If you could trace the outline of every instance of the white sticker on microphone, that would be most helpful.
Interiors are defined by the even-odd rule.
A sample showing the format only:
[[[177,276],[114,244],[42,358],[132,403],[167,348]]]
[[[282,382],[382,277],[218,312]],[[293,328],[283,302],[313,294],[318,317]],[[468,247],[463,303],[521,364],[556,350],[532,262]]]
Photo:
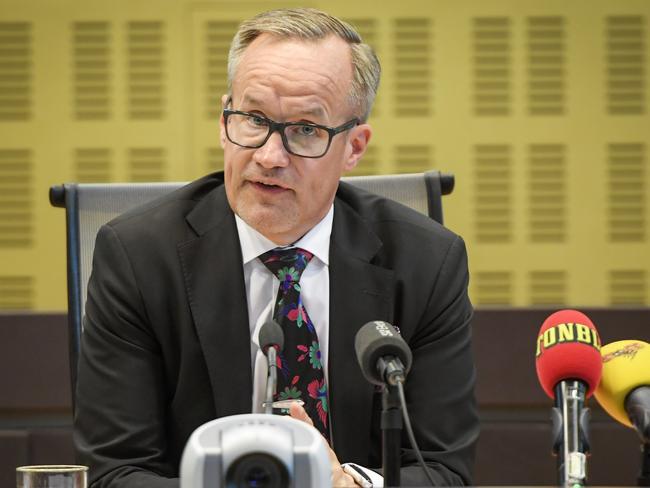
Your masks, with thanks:
[[[381,321],[374,321],[375,325],[375,328],[378,333],[383,336],[393,336],[393,334],[390,330],[386,323]]]
[[[584,453],[576,452],[569,453],[567,468],[568,466],[568,476],[572,478],[581,480],[586,477],[586,456]]]

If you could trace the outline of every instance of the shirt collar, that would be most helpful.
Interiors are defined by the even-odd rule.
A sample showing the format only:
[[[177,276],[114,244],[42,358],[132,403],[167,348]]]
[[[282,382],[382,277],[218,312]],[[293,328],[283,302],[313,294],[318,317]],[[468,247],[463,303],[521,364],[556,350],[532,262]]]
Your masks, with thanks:
[[[333,221],[334,205],[332,204],[326,216],[305,235],[292,245],[286,247],[298,247],[307,250],[326,265],[329,265],[329,253],[330,239]],[[235,213],[235,217],[243,260],[244,265],[256,259],[258,256],[279,246],[267,238],[250,226]]]

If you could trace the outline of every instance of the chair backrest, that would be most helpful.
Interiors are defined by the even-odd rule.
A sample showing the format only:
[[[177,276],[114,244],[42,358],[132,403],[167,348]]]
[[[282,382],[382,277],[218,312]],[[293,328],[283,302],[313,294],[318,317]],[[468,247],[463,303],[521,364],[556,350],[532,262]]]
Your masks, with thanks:
[[[76,384],[77,362],[88,281],[90,276],[96,235],[101,226],[124,212],[183,186],[184,182],[169,183],[139,183],[63,184],[50,188],[50,201],[53,206],[66,208],[69,346],[71,383],[73,393]],[[443,219],[441,195],[452,193],[454,185],[454,175],[430,171],[425,173],[348,177],[343,180],[366,190],[402,203],[442,223]]]

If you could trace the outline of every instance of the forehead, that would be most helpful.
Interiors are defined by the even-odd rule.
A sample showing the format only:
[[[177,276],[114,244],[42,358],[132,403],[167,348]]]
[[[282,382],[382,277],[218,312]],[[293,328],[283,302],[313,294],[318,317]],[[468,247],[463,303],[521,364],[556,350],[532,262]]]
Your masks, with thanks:
[[[346,107],[352,78],[352,71],[350,49],[346,42],[334,36],[319,40],[281,39],[268,34],[263,34],[254,40],[243,53],[233,78],[233,101],[239,109],[243,103],[250,108],[264,108],[281,113],[299,111],[303,113],[333,118]]]

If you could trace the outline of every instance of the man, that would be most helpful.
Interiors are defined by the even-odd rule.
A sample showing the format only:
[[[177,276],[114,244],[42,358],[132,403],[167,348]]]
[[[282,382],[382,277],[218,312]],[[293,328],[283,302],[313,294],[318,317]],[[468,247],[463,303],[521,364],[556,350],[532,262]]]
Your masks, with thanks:
[[[357,329],[372,319],[396,324],[413,351],[413,366],[407,381],[406,395],[417,440],[436,483],[451,485],[471,484],[471,468],[478,427],[473,396],[474,372],[470,342],[471,305],[467,296],[467,262],[463,240],[429,219],[395,203],[338,183],[342,173],[355,167],[367,147],[373,130],[366,122],[379,81],[379,65],[372,51],[347,24],[314,9],[288,9],[263,13],[241,25],[231,48],[229,63],[230,93],[222,98],[221,141],[224,151],[224,172],[210,175],[104,226],[98,234],[88,296],[76,399],[75,438],[81,461],[91,466],[91,487],[177,487],[179,462],[186,440],[197,426],[222,416],[259,411],[263,380],[257,343],[258,327],[273,316],[294,325],[284,335],[309,332],[305,344],[283,348],[281,394],[306,401],[304,409],[294,402],[289,414],[318,428],[329,441],[333,486],[355,486],[354,471],[342,468],[339,460],[371,468],[381,467],[379,418],[381,394],[365,381],[356,363],[353,345]],[[402,483],[429,484],[408,443],[402,449]],[[287,249],[304,270],[302,277],[273,276],[272,265]],[[298,301],[289,306],[288,289]]]

